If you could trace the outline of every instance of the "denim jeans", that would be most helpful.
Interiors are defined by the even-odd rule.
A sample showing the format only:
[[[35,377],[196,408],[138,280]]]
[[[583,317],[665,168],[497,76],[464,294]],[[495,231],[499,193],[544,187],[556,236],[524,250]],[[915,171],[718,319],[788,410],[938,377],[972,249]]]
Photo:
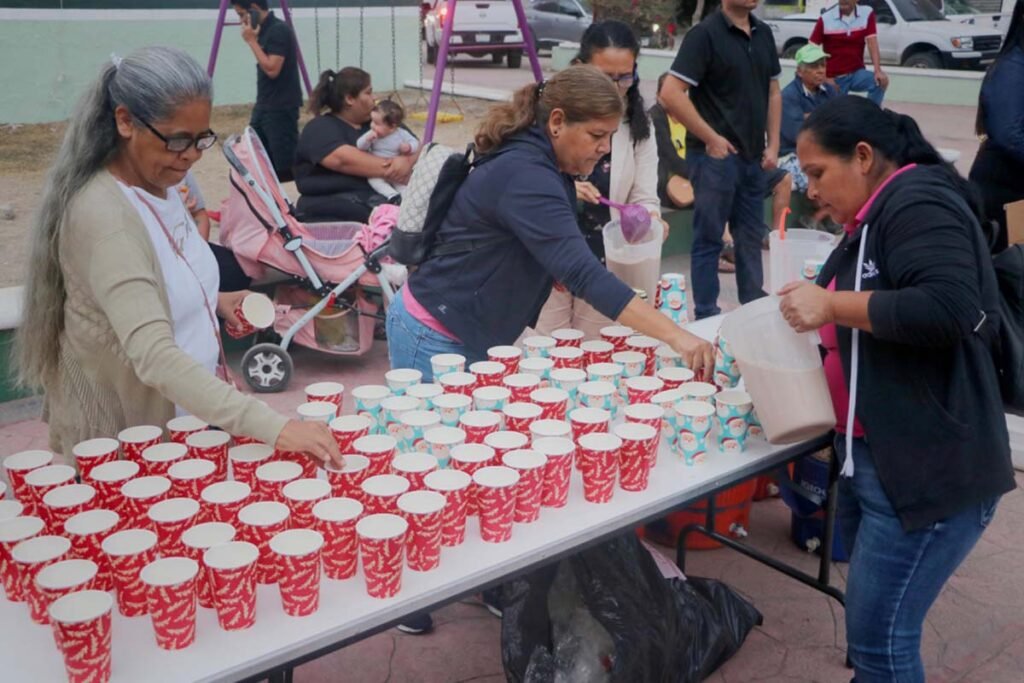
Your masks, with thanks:
[[[865,68],[861,68],[857,71],[834,78],[842,94],[857,93],[865,93],[868,98],[877,105],[881,106],[886,91],[876,83],[874,73]]]
[[[762,240],[767,231],[763,218],[764,188],[764,175],[759,161],[745,161],[735,154],[718,160],[701,152],[691,152],[687,158],[691,171],[690,179],[695,193],[693,228],[694,233],[691,255],[691,273],[696,317],[700,319],[721,313],[717,303],[719,294],[718,263],[723,246],[724,227],[728,222],[735,247],[736,273],[740,303],[746,303],[763,296]]]
[[[993,517],[998,498],[969,506],[953,516],[911,533],[904,530],[878,478],[867,442],[861,438],[853,441],[854,477],[840,479],[837,518],[843,541],[850,555],[849,575],[846,592],[846,624],[849,656],[854,666],[856,683],[878,683],[883,682],[924,683],[925,674],[920,655],[921,630],[925,617],[945,583],[969,553]],[[845,436],[838,436],[835,443],[837,454],[845,454]]]
[[[396,295],[387,312],[386,325],[390,366],[394,368],[407,368],[420,370],[423,374],[423,382],[432,382],[433,378],[430,360],[433,355],[445,353],[456,353],[467,357],[467,365],[480,360],[486,360],[486,355],[474,354],[463,345],[435,331],[414,318],[406,309],[401,290]]]

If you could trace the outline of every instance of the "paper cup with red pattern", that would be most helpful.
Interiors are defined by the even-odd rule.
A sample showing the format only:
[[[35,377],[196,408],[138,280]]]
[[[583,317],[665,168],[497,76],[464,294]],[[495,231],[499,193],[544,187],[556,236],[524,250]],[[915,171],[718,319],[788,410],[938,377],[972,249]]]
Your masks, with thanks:
[[[651,469],[655,458],[654,452],[657,447],[661,431],[649,425],[628,422],[615,426],[613,433],[623,442],[619,453],[620,487],[626,491],[643,491],[648,488]]]
[[[412,491],[425,489],[424,479],[427,474],[438,469],[439,464],[436,458],[428,453],[407,452],[396,455],[392,462],[391,473],[409,479]]]
[[[465,539],[465,531],[469,499],[472,481],[472,477],[465,472],[457,470],[438,470],[427,475],[424,480],[427,490],[436,492],[444,496],[446,501],[442,516],[442,535],[441,542],[443,546],[450,547],[461,545]]]
[[[534,421],[530,428],[531,443],[542,438],[571,438],[572,432],[572,428],[569,422],[563,420],[545,419]]]
[[[340,412],[343,402],[345,389],[344,385],[338,382],[328,381],[322,381],[309,384],[304,389],[305,396],[307,402],[329,402],[334,404],[337,408],[337,412]]]
[[[482,386],[474,390],[473,395],[473,407],[477,410],[500,412],[512,399],[512,391],[508,387],[494,385],[496,386]]]
[[[441,493],[425,490],[408,492],[399,498],[398,506],[401,516],[408,522],[408,531],[406,537],[406,559],[408,568],[414,571],[423,572],[436,569],[440,563],[443,529],[443,521],[446,498]]]
[[[108,593],[98,590],[86,590],[65,595],[50,605],[49,618],[62,654],[69,683],[107,683],[111,677],[111,629],[113,600]]]
[[[529,448],[510,452],[504,455],[501,461],[503,465],[519,472],[519,480],[516,486],[516,503],[514,515],[514,523],[532,523],[539,519],[543,496],[547,456],[540,452]]]
[[[430,359],[432,374],[435,383],[441,377],[451,372],[464,372],[466,367],[467,358],[461,354],[447,353],[442,354],[435,354]]]
[[[239,323],[226,325],[225,330],[233,338],[240,339],[253,334],[257,331],[269,328],[274,324],[276,317],[276,311],[273,301],[263,293],[250,293],[241,299],[234,310],[234,314]]]
[[[289,483],[303,477],[303,469],[300,464],[289,460],[273,460],[258,467],[256,471],[256,497],[260,500],[284,503],[283,489]]]
[[[118,433],[117,438],[121,446],[121,451],[125,459],[143,465],[142,454],[145,449],[163,441],[163,431],[160,427],[152,425],[141,425],[127,428]]]
[[[578,456],[583,479],[585,500],[592,503],[607,503],[612,500],[619,469],[619,460],[622,443],[621,438],[609,433],[594,433],[581,436],[578,442]]]
[[[11,560],[15,567],[15,572],[21,576],[23,594],[29,607],[31,619],[39,624],[48,624],[45,600],[34,581],[40,570],[49,565],[69,557],[71,543],[66,537],[54,535],[39,535],[20,542],[11,548]]]
[[[543,358],[547,357],[551,349],[555,348],[557,344],[556,340],[550,336],[538,335],[533,335],[523,339],[522,343],[524,358]]]
[[[582,407],[569,412],[569,420],[573,442],[578,444],[580,438],[583,434],[606,432],[610,429],[612,416],[610,411],[598,408]]]
[[[208,576],[219,625],[222,630],[229,631],[245,630],[255,625],[257,591],[256,572],[260,554],[259,549],[252,543],[236,540],[211,547],[203,553],[202,563]]]
[[[409,388],[418,384],[423,380],[423,373],[418,370],[410,368],[396,368],[385,373],[385,381],[394,396],[403,396]]]
[[[331,497],[332,493],[330,482],[322,479],[303,478],[289,482],[283,489],[283,497],[284,501],[291,511],[291,527],[295,529],[310,529],[314,527],[313,509],[317,503]]]
[[[313,401],[311,402],[305,402],[299,405],[296,410],[298,416],[301,421],[310,422],[321,422],[327,425],[338,416],[339,407],[334,403],[329,401]]]
[[[674,448],[687,465],[693,465],[701,462],[706,458],[708,451],[707,439],[712,426],[715,413],[715,409],[711,404],[701,401],[686,400],[676,403],[674,407],[677,417],[677,434]]]
[[[361,485],[364,480],[370,476],[370,460],[363,455],[347,454],[344,458],[344,464],[340,469],[330,465],[325,468],[327,480],[330,484],[333,497],[348,497],[362,502],[362,492]]]
[[[331,421],[329,428],[342,454],[353,452],[353,445],[356,440],[370,434],[375,424],[369,417],[358,415],[343,415]]]
[[[144,475],[166,476],[171,466],[175,463],[187,459],[189,455],[189,449],[185,444],[169,442],[152,445],[142,452],[142,463]],[[200,457],[194,454],[194,458]]]
[[[551,385],[554,389],[564,391],[568,396],[567,410],[577,407],[578,396],[577,395],[579,386],[583,384],[587,379],[587,375],[584,370],[573,368],[559,368],[552,371],[550,377]]]
[[[33,516],[22,516],[0,522],[0,572],[7,600],[13,602],[22,602],[26,600],[24,584],[20,568],[12,559],[11,554],[13,548],[22,542],[39,536],[45,533],[45,523],[41,518]]]
[[[164,557],[182,554],[181,537],[183,533],[198,522],[200,510],[200,503],[195,499],[184,497],[174,497],[158,502],[150,507],[147,514],[153,529],[158,534],[158,551]]]
[[[272,537],[289,527],[290,511],[286,505],[279,502],[262,501],[248,504],[239,511],[237,528],[241,539],[253,544],[259,549],[259,559],[256,570],[256,581],[261,584],[272,584],[277,582],[278,578],[277,564],[269,548],[269,542]]]
[[[401,476],[389,474],[369,476],[361,485],[365,507],[368,514],[381,514],[385,513],[398,514],[397,501],[399,497],[410,490],[411,486],[409,480]]]
[[[25,486],[34,512],[44,519],[49,528],[55,529],[50,510],[43,505],[43,499],[48,492],[59,487],[75,483],[75,469],[66,465],[48,465],[29,472],[25,477]]]
[[[384,385],[362,385],[354,388],[351,393],[355,403],[355,414],[367,418],[371,423],[371,434],[381,433],[383,429],[383,412],[381,406],[382,401],[391,395],[390,389]]]
[[[398,449],[404,452],[417,452],[426,453],[429,449],[424,439],[425,431],[441,425],[441,417],[437,411],[417,409],[405,413],[400,416],[396,431],[391,435],[398,440]]]
[[[302,478],[318,478],[320,467],[323,463],[318,459],[310,456],[303,452],[285,451],[275,451],[273,461],[286,462],[297,464],[300,468]]]
[[[228,449],[231,438],[228,433],[216,430],[206,430],[189,435],[186,439],[189,458],[200,458],[212,461],[217,465],[217,475],[219,481],[227,478]]]
[[[168,478],[160,476],[144,476],[130,480],[122,485],[121,491],[124,501],[122,515],[125,528],[151,528],[151,523],[148,517],[148,511],[151,506],[169,497],[172,485]]]
[[[120,443],[115,439],[109,438],[95,438],[80,442],[72,448],[72,454],[75,460],[81,479],[84,483],[89,483],[92,470],[99,465],[116,461],[119,456]]]
[[[213,483],[202,490],[200,500],[203,509],[202,518],[206,521],[215,521],[236,525],[238,512],[246,505],[256,500],[252,496],[252,488],[246,483],[234,481]]]
[[[473,401],[471,396],[453,393],[446,393],[435,398],[433,402],[434,406],[434,411],[440,415],[441,421],[441,425],[449,427],[457,427],[460,419],[462,415],[472,409],[472,405]]]
[[[542,382],[542,378],[536,374],[524,373],[519,373],[507,376],[502,381],[502,386],[509,389],[511,393],[511,397],[506,404],[514,402],[529,402],[529,396],[532,391],[541,387]]]
[[[501,430],[503,426],[502,413],[480,410],[468,411],[461,416],[459,427],[466,433],[466,443],[482,443],[488,435]]]
[[[584,353],[579,347],[571,346],[558,346],[549,352],[548,358],[553,364],[552,370],[569,368],[574,369],[583,369],[583,363]],[[547,377],[550,381],[550,372]]]
[[[665,388],[662,380],[658,377],[642,376],[629,378],[624,381],[627,397],[627,405],[645,403],[649,403],[654,396]]]
[[[11,486],[12,491],[17,500],[23,504],[27,514],[35,514],[35,504],[25,482],[25,478],[29,472],[52,464],[55,456],[52,452],[43,450],[27,450],[7,456],[3,461],[3,466]]]
[[[570,396],[567,392],[561,389],[553,387],[547,387],[534,390],[530,396],[531,402],[542,407],[542,412],[541,419],[550,420],[565,420],[569,407]]]
[[[48,618],[48,608],[57,600],[71,593],[86,590],[99,589],[95,584],[99,569],[98,565],[91,560],[75,559],[64,559],[48,565],[39,570],[35,578],[36,589],[41,597],[41,602]]]
[[[440,384],[427,382],[418,384],[411,387],[406,391],[406,395],[410,397],[415,398],[420,402],[419,409],[429,411],[434,409],[433,400],[444,393],[444,389]]]
[[[694,381],[695,373],[691,370],[684,367],[671,366],[658,369],[655,376],[663,381],[665,389],[679,389],[683,384]]]
[[[87,484],[68,484],[48,491],[44,496],[42,502],[50,521],[50,528],[54,534],[64,534],[64,525],[69,519],[79,513],[96,507],[96,493],[95,488]]]
[[[172,419],[166,423],[166,428],[170,441],[174,443],[185,444],[187,437],[194,433],[209,429],[208,423],[196,417],[189,415],[184,415]]]
[[[378,434],[372,434],[358,439],[352,444],[354,452],[367,458],[370,462],[370,476],[385,474],[390,471],[390,464],[397,450],[397,440],[388,435]]]
[[[483,444],[492,448],[495,452],[496,462],[500,462],[501,457],[506,453],[515,450],[523,449],[528,447],[530,442],[530,436],[521,432],[503,431],[498,431],[485,437]]]
[[[232,445],[237,446],[261,443],[259,440],[254,437],[250,436],[244,436],[233,434],[231,437]]]
[[[364,513],[364,505],[353,498],[333,497],[319,502],[313,509],[314,527],[324,537],[324,545],[321,552],[324,573],[329,579],[340,580],[349,579],[355,575],[358,561],[358,541],[355,529],[357,522]]]
[[[489,348],[487,352],[488,360],[500,363],[505,367],[504,375],[507,376],[519,372],[519,365],[523,357],[523,352],[520,348],[510,345],[497,345]]]
[[[599,332],[602,340],[611,343],[616,351],[623,351],[627,350],[627,339],[635,334],[632,328],[616,325],[602,327]]]
[[[661,346],[661,342],[655,338],[644,335],[635,335],[628,338],[626,343],[627,349],[643,353],[645,357],[645,374],[653,375],[655,371],[655,363],[656,359],[655,354],[657,348]]]
[[[96,563],[99,568],[94,587],[101,590],[110,590],[114,587],[109,560],[103,552],[101,546],[104,539],[118,530],[121,519],[117,512],[105,509],[95,509],[82,512],[69,519],[64,526],[64,534],[72,543],[72,555],[77,558],[90,560]]]
[[[165,650],[178,650],[186,648],[194,643],[196,634],[196,624],[197,580],[199,572],[199,564],[191,558],[176,556],[154,560],[140,571],[140,579],[145,587],[148,611],[150,615],[157,646]]]
[[[475,472],[484,467],[500,464],[494,449],[484,444],[465,444],[452,449],[450,465],[453,469],[464,472],[472,476]],[[467,514],[472,516],[478,514],[477,487],[471,484],[467,505]]]
[[[205,522],[194,526],[184,532],[181,538],[182,555],[197,561],[200,565],[200,571],[197,577],[196,589],[199,605],[205,608],[214,608],[215,604],[208,571],[203,561],[203,556],[206,550],[235,540],[236,530],[233,525],[219,522]]]
[[[488,543],[504,543],[511,539],[517,500],[517,488],[520,476],[516,470],[503,466],[489,466],[477,470],[472,476],[479,508],[480,520],[480,531],[482,540]]]
[[[143,615],[147,610],[145,590],[139,575],[143,568],[157,557],[158,538],[155,532],[147,529],[138,529],[132,528],[113,533],[102,541],[101,547],[110,564],[119,612],[124,616],[131,617]]]
[[[590,340],[582,342],[580,347],[584,354],[583,361],[584,369],[593,364],[611,362],[611,356],[616,350],[613,344],[603,339],[598,340]]]
[[[0,495],[0,522],[15,518],[21,516],[24,511],[24,506],[16,500],[9,500],[5,499]],[[4,492],[6,485],[4,482],[0,482],[0,494]]]
[[[655,364],[656,370],[672,367],[678,367],[682,368],[686,367],[681,355],[666,344],[663,344],[655,350]]]
[[[476,376],[468,372],[450,372],[436,379],[436,380],[444,389],[446,393],[463,395],[471,398],[473,390],[477,389],[478,384]]]
[[[394,597],[401,591],[406,536],[408,532],[408,522],[398,514],[371,514],[361,519],[356,525],[360,555],[367,592],[370,597],[382,599]]]
[[[384,432],[398,441],[402,440],[400,434],[402,430],[401,419],[405,414],[419,410],[420,403],[419,399],[402,395],[398,395],[385,398],[381,405],[384,423]]]
[[[469,372],[477,378],[476,389],[484,387],[493,387],[500,386],[503,379],[506,375],[510,374],[506,365],[500,362],[487,360],[488,361],[478,361],[469,365]]]
[[[274,536],[270,541],[270,548],[278,564],[279,581],[278,586],[285,614],[295,617],[309,616],[317,611],[319,606],[321,566],[321,554],[325,541],[324,536],[315,530],[303,528],[283,531]]]
[[[555,367],[555,360],[549,356],[542,358],[524,358],[520,361],[518,369],[518,374],[528,374],[536,376],[540,379],[540,387],[548,386],[550,378],[550,373]]]
[[[507,405],[502,411],[504,418],[504,430],[526,434],[530,434],[530,426],[537,420],[542,419],[544,408],[531,402],[514,402]]]
[[[102,464],[93,469],[91,473],[91,483],[97,491],[96,503],[98,507],[111,510],[124,516],[125,502],[121,490],[122,486],[127,482],[139,476],[142,468],[138,463],[123,460]]]
[[[429,429],[424,434],[424,441],[427,446],[427,452],[437,459],[440,467],[444,468],[448,466],[450,455],[454,448],[467,442],[467,434],[463,429],[456,427],[441,426]]]
[[[544,469],[541,505],[545,507],[561,508],[567,504],[572,471],[576,450],[574,442],[570,438],[548,437],[535,440],[531,446],[532,450],[542,454],[547,458]]]
[[[558,347],[569,347],[580,348],[586,336],[584,332],[580,330],[568,328],[554,330],[550,336],[555,339]]]
[[[172,495],[176,497],[184,497],[198,500],[203,489],[217,481],[216,464],[204,459],[185,459],[175,463],[168,469],[167,477],[172,483]],[[242,446],[237,448],[250,448],[253,446]]]

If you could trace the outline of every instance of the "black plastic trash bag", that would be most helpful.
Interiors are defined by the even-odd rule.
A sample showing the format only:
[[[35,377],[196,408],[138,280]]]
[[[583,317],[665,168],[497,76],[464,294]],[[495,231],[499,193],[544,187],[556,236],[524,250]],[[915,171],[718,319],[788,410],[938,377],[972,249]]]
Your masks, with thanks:
[[[737,651],[752,627],[761,623],[761,614],[724,584],[707,578],[665,579],[648,552],[632,532],[504,585],[502,636],[503,663],[508,680],[517,683],[618,683],[697,682],[707,677]]]

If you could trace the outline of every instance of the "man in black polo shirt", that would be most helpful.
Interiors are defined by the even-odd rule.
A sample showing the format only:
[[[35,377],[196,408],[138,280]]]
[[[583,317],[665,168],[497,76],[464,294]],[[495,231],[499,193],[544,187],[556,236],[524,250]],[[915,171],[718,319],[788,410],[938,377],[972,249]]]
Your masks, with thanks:
[[[234,2],[233,6],[242,23],[242,38],[249,46],[257,61],[257,99],[251,115],[250,125],[257,133],[267,150],[276,173],[282,181],[291,180],[298,134],[298,114],[303,102],[296,55],[296,39],[292,28],[269,11],[267,0],[249,0],[245,2]]]
[[[668,112],[687,128],[687,156],[694,193],[694,235],[691,259],[691,278],[697,319],[719,313],[718,261],[723,245],[723,230],[727,222],[735,244],[737,282],[741,304],[764,296],[761,246],[766,230],[763,218],[764,170],[775,169],[778,157],[781,115],[780,66],[771,29],[752,15],[758,0],[723,0],[721,8],[688,32],[674,62],[661,96]]]

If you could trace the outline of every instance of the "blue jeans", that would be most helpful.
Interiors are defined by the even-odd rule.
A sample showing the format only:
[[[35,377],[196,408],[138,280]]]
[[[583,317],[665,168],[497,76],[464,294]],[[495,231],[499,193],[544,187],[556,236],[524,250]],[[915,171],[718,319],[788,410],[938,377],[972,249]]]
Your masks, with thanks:
[[[472,353],[463,345],[433,330],[417,320],[409,313],[404,304],[402,292],[398,292],[387,311],[386,326],[388,342],[389,359],[391,368],[407,368],[420,370],[423,374],[423,382],[432,382],[433,378],[430,360],[433,355],[445,353],[456,353],[465,356],[468,364],[481,360],[486,360],[486,356]]]
[[[763,296],[762,240],[767,231],[763,218],[764,188],[764,174],[759,161],[745,161],[735,154],[718,160],[701,152],[691,152],[686,159],[690,165],[690,177],[695,193],[691,273],[696,317],[700,319],[721,313],[717,303],[719,294],[718,263],[723,246],[724,227],[728,222],[735,247],[736,273],[740,303],[746,303]]]
[[[865,68],[861,68],[857,71],[834,78],[842,94],[857,93],[865,93],[868,98],[877,105],[881,106],[886,91],[876,83],[874,73]]]
[[[861,438],[853,441],[854,477],[840,479],[837,518],[844,543],[850,555],[849,575],[846,592],[846,624],[849,656],[854,666],[856,683],[896,682],[905,683],[923,683],[926,675],[919,655],[923,620],[945,583],[969,553],[993,517],[998,498],[969,506],[954,516],[912,532],[905,532],[877,476],[867,442]],[[835,446],[841,457],[845,452],[845,436],[838,436]]]

